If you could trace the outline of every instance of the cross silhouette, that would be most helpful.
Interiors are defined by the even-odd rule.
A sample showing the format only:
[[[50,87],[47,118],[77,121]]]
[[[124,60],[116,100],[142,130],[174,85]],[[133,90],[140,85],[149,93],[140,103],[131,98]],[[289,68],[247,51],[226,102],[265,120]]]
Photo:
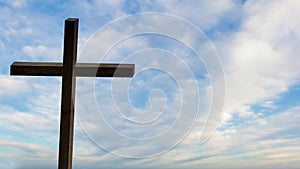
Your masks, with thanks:
[[[59,152],[58,169],[72,169],[72,161],[74,122],[74,114],[75,92],[75,88],[76,76],[87,77],[132,77],[134,74],[134,64],[108,64],[100,63],[102,64],[92,63],[76,63],[77,57],[78,26],[79,18],[70,18],[65,20],[64,41],[63,63],[35,62],[14,62],[11,66],[10,74],[13,75],[44,76],[62,76],[62,87],[61,110],[60,129]]]

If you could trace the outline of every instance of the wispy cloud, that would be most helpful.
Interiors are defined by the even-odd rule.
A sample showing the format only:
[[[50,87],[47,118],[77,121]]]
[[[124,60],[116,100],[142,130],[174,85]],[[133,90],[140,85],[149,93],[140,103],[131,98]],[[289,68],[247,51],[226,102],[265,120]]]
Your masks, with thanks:
[[[79,62],[131,62],[136,64],[137,75],[133,80],[117,79],[113,80],[103,79],[89,79],[81,78],[77,80],[76,113],[82,123],[86,121],[85,126],[90,138],[77,121],[75,137],[75,168],[98,168],[102,166],[106,168],[176,168],[266,168],[296,168],[300,165],[299,144],[299,106],[291,108],[280,105],[276,101],[283,93],[291,91],[290,87],[299,83],[299,68],[300,21],[297,17],[299,9],[299,2],[279,0],[273,1],[239,1],[231,0],[186,2],[180,1],[81,1],[77,0],[67,2],[55,1],[43,2],[23,0],[0,1],[1,16],[0,35],[1,74],[0,79],[0,119],[1,123],[0,146],[0,168],[6,164],[5,168],[44,168],[56,165],[58,137],[61,81],[57,78],[27,77],[9,77],[9,64],[16,60],[39,61],[62,61],[63,20],[68,17],[80,17],[80,51]],[[189,44],[197,44],[194,36],[187,27],[154,17],[139,21],[149,24],[130,27],[140,20],[133,20],[111,28],[94,35],[98,41],[91,40],[88,46],[84,46],[91,35],[110,20],[137,12],[166,12],[186,19],[198,27],[212,39],[224,65],[227,83],[227,103],[222,123],[209,140],[203,144],[199,144],[199,138],[203,132],[202,128],[206,119],[206,111],[213,96],[213,84],[210,80],[205,66],[182,42]],[[117,157],[101,149],[106,146],[107,150],[132,156],[136,155],[145,156],[166,150],[175,139],[182,138],[185,128],[184,124],[190,122],[196,99],[197,91],[192,88],[193,78],[198,83],[194,88],[200,88],[200,118],[195,122],[198,124],[180,144],[162,155],[144,159],[134,159]],[[160,27],[159,31],[164,31],[170,35],[179,34],[182,41],[173,42],[173,38],[153,35],[135,36],[116,44],[106,57],[102,58],[109,47],[113,46],[118,38],[124,38],[126,34],[138,30],[152,30],[148,27]],[[148,142],[132,139],[120,140],[119,135],[148,138],[164,132],[180,115],[182,123],[173,128],[170,136]],[[158,116],[161,109],[165,111],[155,125],[148,127],[131,124],[129,120],[151,120]],[[280,106],[282,110],[264,115],[252,106],[256,105],[273,110]],[[201,49],[201,55],[208,56],[207,43],[202,43],[195,49]],[[160,66],[168,71],[159,73],[142,68]],[[194,77],[188,76],[189,71],[185,70],[185,66],[197,73]],[[190,97],[181,100],[181,89]],[[187,106],[181,114],[176,114],[181,106]],[[115,107],[130,119],[124,120]],[[214,114],[212,119],[218,119],[219,113]],[[32,163],[37,159],[41,160],[40,164]],[[213,62],[205,62],[211,66],[215,66]],[[170,72],[176,80],[169,78]],[[104,115],[98,113],[100,109]],[[113,129],[108,126],[108,121]],[[9,153],[11,157],[5,157]]]

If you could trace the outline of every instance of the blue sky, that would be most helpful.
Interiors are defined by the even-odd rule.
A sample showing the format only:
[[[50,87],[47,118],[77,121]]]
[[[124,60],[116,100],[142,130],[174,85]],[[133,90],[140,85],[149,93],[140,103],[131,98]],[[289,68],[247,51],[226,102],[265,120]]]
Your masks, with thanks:
[[[79,49],[78,62],[119,62],[136,64],[136,75],[130,79],[77,78],[76,113],[73,168],[99,169],[134,168],[172,168],[176,169],[215,168],[295,169],[300,167],[300,71],[299,67],[300,21],[297,16],[300,8],[300,1],[294,0],[255,1],[224,0],[212,1],[207,0],[191,1],[170,0],[162,1],[73,0],[68,1],[0,0],[0,150],[0,168],[11,169],[57,168],[61,81],[60,77],[9,77],[9,65],[15,61],[45,61],[62,62],[63,26],[65,18],[79,17]]]

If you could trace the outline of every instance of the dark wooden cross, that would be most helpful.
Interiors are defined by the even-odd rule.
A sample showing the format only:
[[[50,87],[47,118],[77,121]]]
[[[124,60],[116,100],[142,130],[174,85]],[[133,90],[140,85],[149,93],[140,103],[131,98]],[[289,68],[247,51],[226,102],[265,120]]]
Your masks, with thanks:
[[[74,18],[70,18],[65,21],[64,42],[63,63],[32,62],[15,62],[11,65],[11,69],[10,74],[13,75],[44,76],[62,76],[62,87],[61,110],[60,129],[59,152],[58,169],[72,169],[72,151],[73,147],[74,115],[75,92],[75,88],[76,76],[87,77],[132,77],[134,74],[134,64],[110,64],[76,63],[77,57],[78,24],[79,20]]]

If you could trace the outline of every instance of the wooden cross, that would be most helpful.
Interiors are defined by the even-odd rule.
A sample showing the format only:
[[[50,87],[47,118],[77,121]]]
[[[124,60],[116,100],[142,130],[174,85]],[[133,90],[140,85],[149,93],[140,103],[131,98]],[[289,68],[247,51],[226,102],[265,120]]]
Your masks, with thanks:
[[[72,159],[73,139],[74,117],[75,89],[76,76],[87,77],[132,77],[134,74],[134,64],[106,64],[76,63],[77,57],[78,24],[79,19],[75,18],[70,18],[65,21],[64,44],[63,63],[32,62],[15,62],[11,65],[11,69],[10,74],[13,75],[44,76],[62,76],[62,87],[61,110],[60,132],[59,149],[59,156],[58,169],[72,169]]]

